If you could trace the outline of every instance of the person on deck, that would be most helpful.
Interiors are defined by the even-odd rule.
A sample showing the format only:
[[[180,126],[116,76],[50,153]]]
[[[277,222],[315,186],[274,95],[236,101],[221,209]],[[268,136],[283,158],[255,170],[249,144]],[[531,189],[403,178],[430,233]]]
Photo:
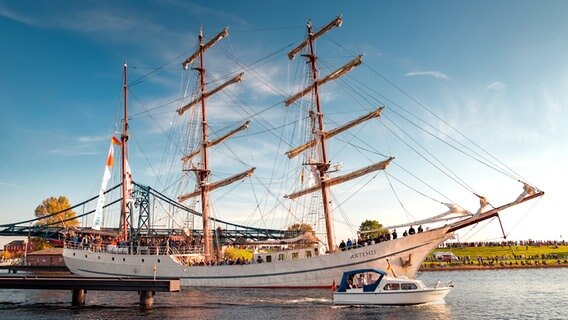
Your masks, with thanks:
[[[345,242],[344,241],[343,239],[339,245],[339,249],[342,251],[344,251],[346,246]]]
[[[397,239],[397,234],[396,230],[397,229],[393,230],[392,235],[392,239],[394,239],[392,240]]]
[[[420,233],[423,232],[423,229],[421,225],[420,225],[417,230],[419,234]]]
[[[410,226],[408,233],[410,235],[416,234],[415,233],[415,228],[414,230],[413,226]]]
[[[353,244],[350,238],[348,238],[346,245],[348,250],[350,250]]]

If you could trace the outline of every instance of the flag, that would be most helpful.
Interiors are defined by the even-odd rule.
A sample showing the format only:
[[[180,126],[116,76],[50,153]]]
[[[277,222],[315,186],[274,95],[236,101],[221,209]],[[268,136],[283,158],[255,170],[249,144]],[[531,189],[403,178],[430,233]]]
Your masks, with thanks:
[[[112,142],[109,151],[109,153],[107,158],[106,167],[111,168],[113,167],[114,163],[114,150]]]
[[[114,144],[116,144],[115,140],[119,141],[113,136],[111,142],[104,171],[98,198],[94,217],[93,228],[95,230],[100,230],[102,222],[102,218],[103,208],[105,201],[105,192],[109,181],[111,177],[111,170],[114,164]]]
[[[118,145],[120,146],[121,144],[120,140],[114,136],[112,136],[111,140],[113,144]]]

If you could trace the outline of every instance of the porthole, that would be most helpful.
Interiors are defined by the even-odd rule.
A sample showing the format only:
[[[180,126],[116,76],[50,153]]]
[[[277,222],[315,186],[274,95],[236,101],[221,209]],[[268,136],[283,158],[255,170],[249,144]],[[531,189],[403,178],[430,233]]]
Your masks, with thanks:
[[[159,260],[158,258],[157,263],[160,263],[160,259]]]
[[[141,259],[141,261],[143,264],[145,260],[143,259]]]
[[[112,261],[116,260],[114,259],[116,258],[112,257]]]
[[[123,258],[123,262],[125,262],[125,258]]]

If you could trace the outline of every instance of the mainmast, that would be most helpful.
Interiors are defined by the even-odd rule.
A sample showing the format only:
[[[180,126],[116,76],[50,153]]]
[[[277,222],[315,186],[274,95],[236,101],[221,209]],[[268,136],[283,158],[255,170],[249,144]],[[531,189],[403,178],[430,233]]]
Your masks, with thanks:
[[[199,149],[193,151],[183,157],[181,161],[185,163],[193,160],[195,156],[200,155],[200,160],[198,164],[193,164],[190,170],[196,173],[198,185],[198,190],[178,196],[178,201],[182,202],[188,199],[196,196],[200,196],[204,239],[204,254],[208,262],[212,256],[212,242],[209,207],[209,193],[215,189],[229,184],[249,176],[254,172],[254,167],[244,172],[214,183],[210,183],[210,173],[209,148],[224,141],[241,130],[248,128],[249,121],[225,135],[212,141],[209,140],[208,131],[206,107],[206,98],[207,98],[219,92],[228,86],[241,81],[243,72],[228,81],[209,91],[206,91],[206,73],[204,57],[204,53],[217,42],[228,35],[227,27],[207,43],[204,43],[203,30],[200,30],[199,38],[199,49],[182,63],[183,69],[188,69],[189,65],[198,59],[198,67],[192,68],[200,73],[199,78],[200,96],[176,110],[180,116],[194,106],[200,104],[201,108],[201,139]]]
[[[127,185],[126,181],[127,169],[127,152],[128,130],[128,92],[127,69],[127,65],[125,62],[123,70],[123,82],[124,112],[123,125],[121,137],[121,156],[122,190],[122,197],[121,220],[122,229],[121,232],[123,240],[127,241],[128,237],[128,230],[127,207]]]
[[[312,92],[315,102],[315,119],[312,130],[313,134],[312,140],[287,152],[288,157],[292,158],[310,148],[316,148],[316,159],[311,160],[307,163],[317,175],[318,185],[290,194],[285,197],[292,199],[320,190],[321,191],[327,238],[327,247],[330,252],[335,251],[335,241],[330,189],[333,185],[345,182],[377,170],[384,170],[393,158],[388,159],[342,176],[331,178],[328,173],[330,167],[326,147],[326,140],[346,130],[363,122],[380,116],[382,108],[377,109],[366,115],[328,132],[324,131],[324,122],[319,90],[321,86],[348,73],[362,62],[361,55],[324,77],[319,78],[317,66],[317,57],[315,53],[315,40],[335,27],[340,27],[343,19],[339,16],[320,30],[313,32],[311,20],[307,25],[308,37],[288,54],[289,59],[294,59],[295,55],[307,47],[307,54],[303,55],[309,61],[313,83],[285,100],[285,105],[289,106],[304,96]]]

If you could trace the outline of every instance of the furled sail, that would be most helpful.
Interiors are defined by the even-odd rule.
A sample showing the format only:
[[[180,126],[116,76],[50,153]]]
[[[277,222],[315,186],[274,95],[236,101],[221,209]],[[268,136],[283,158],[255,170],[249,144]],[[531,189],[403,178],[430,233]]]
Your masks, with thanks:
[[[295,94],[284,101],[286,106],[290,105],[302,97],[309,93],[314,89],[316,85],[320,86],[332,80],[337,79],[346,74],[362,63],[362,55],[359,55],[354,59],[343,66],[334,71],[325,77],[313,82],[312,84],[301,91]]]
[[[347,123],[342,126],[329,131],[323,133],[324,139],[328,139],[349,129],[363,122],[380,116],[382,111],[383,107],[379,107],[381,108],[376,109],[368,114],[353,120]],[[310,148],[314,147],[317,143],[317,139],[312,139],[312,140],[293,149],[285,153],[290,159],[296,156],[302,152]]]
[[[240,131],[244,130],[248,128],[251,120],[247,120],[247,121],[237,128],[218,138],[214,140],[207,142],[207,147],[212,147],[221,143]],[[182,161],[185,162],[190,160],[197,155],[202,150],[198,149],[187,155],[182,158]]]
[[[199,103],[204,99],[217,93],[222,90],[229,85],[237,83],[241,81],[244,74],[245,73],[239,73],[239,74],[228,81],[224,83],[212,90],[208,92],[205,92],[200,96],[182,107],[176,110],[177,112],[180,116],[186,111],[195,105]]]
[[[254,167],[244,172],[240,173],[219,181],[208,184],[204,186],[208,191],[212,191],[218,188],[226,186],[232,183],[243,179],[251,176],[254,172],[256,168]],[[193,192],[182,195],[178,197],[178,202],[182,202],[193,197],[199,196],[201,193],[200,189]]]
[[[340,27],[342,23],[342,18],[343,17],[339,16],[337,18],[329,23],[321,29],[313,34],[312,37],[312,41],[315,40],[330,30],[334,27]],[[291,51],[288,54],[289,59],[292,60],[296,55],[299,52],[309,44],[309,38],[307,38],[301,43]],[[311,21],[307,23],[311,24]]]
[[[395,157],[391,157],[386,160],[379,162],[344,175],[326,179],[325,181],[326,185],[331,186],[345,182],[362,176],[372,172],[380,170],[384,170],[388,165]],[[307,194],[320,190],[320,186],[316,185],[285,196],[285,197],[290,199],[294,199]]]
[[[218,34],[211,40],[202,47],[202,50],[197,50],[194,54],[189,57],[183,62],[182,63],[182,67],[187,70],[189,65],[198,57],[204,52],[214,45],[215,43],[224,38],[228,36],[228,28],[226,27]]]

